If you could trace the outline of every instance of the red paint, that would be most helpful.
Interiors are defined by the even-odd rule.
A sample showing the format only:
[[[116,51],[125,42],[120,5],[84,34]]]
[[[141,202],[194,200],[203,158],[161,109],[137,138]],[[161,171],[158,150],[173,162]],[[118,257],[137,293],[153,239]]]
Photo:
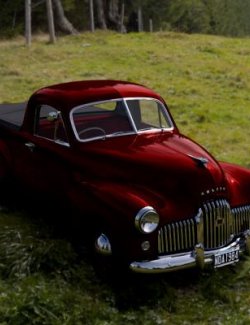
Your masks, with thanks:
[[[98,216],[117,247],[118,251],[130,260],[157,255],[157,232],[150,235],[141,235],[134,227],[135,214],[144,206],[153,206],[160,216],[160,225],[193,217],[203,202],[218,197],[222,197],[228,200],[231,206],[250,204],[250,174],[249,170],[225,163],[218,163],[209,153],[196,143],[180,134],[176,126],[171,131],[157,132],[149,132],[81,143],[75,139],[69,119],[70,109],[81,104],[118,98],[141,97],[154,98],[166,105],[162,98],[152,90],[139,85],[118,81],[103,81],[82,81],[56,85],[38,90],[29,100],[24,122],[20,132],[5,128],[0,129],[3,139],[0,145],[1,155],[8,158],[9,169],[17,180],[29,188],[70,202],[81,211],[82,217],[80,224],[87,227],[87,219]],[[36,107],[42,104],[50,105],[61,111],[67,131],[70,146],[66,147],[39,137],[33,134]],[[140,241],[148,239],[154,244],[148,253],[140,251]],[[32,153],[25,145],[29,141],[36,146]],[[208,159],[204,166],[191,157]],[[226,187],[226,191],[214,193],[211,189]]]

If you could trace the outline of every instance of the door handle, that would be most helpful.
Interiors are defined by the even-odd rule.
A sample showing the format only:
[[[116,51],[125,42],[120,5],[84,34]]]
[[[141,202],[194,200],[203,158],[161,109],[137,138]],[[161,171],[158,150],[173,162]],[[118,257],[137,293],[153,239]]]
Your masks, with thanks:
[[[34,151],[35,147],[36,147],[34,143],[28,142],[24,144],[26,145],[25,146],[32,152]]]

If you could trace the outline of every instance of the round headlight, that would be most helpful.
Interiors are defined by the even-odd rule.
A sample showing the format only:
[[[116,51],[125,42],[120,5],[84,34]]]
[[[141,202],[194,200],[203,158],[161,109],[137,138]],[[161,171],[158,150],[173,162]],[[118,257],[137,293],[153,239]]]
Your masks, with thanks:
[[[149,234],[156,230],[157,226],[158,228],[159,220],[159,216],[155,210],[152,207],[148,206],[146,207],[145,207],[140,210],[139,211],[136,216],[135,221],[136,228],[143,233]]]

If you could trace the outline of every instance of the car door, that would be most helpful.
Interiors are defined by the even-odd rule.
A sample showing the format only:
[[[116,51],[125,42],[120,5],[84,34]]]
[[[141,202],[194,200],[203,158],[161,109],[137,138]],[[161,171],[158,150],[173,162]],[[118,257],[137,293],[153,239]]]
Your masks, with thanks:
[[[51,106],[46,105],[42,105],[36,108],[36,115],[34,126],[34,134],[29,134],[24,132],[21,138],[16,141],[12,144],[13,158],[14,164],[13,168],[15,176],[21,184],[33,191],[36,191],[45,195],[53,195],[57,197],[61,197],[65,195],[68,184],[70,180],[70,170],[68,158],[70,155],[70,148],[64,123],[60,112]]]

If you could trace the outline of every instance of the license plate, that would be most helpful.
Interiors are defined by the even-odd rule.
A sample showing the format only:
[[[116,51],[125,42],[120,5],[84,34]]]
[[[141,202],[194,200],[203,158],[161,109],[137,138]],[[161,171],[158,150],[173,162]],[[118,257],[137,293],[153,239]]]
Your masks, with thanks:
[[[232,248],[222,253],[221,252],[214,255],[214,267],[217,268],[221,267],[235,263],[239,261],[239,246]]]

